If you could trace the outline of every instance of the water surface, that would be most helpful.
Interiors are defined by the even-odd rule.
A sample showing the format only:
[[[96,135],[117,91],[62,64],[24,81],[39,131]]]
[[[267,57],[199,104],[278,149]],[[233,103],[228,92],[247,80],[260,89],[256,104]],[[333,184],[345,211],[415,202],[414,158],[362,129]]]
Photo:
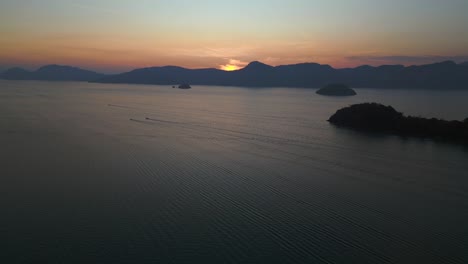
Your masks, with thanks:
[[[2,256],[6,263],[28,263],[44,261],[48,263],[466,263],[468,259],[468,147],[420,139],[357,132],[332,126],[325,120],[338,109],[354,103],[373,101],[391,105],[406,114],[452,119],[468,118],[468,92],[447,91],[356,89],[359,96],[344,98],[318,96],[310,89],[274,88],[196,87],[188,91],[159,86],[17,81],[0,81],[0,188]]]

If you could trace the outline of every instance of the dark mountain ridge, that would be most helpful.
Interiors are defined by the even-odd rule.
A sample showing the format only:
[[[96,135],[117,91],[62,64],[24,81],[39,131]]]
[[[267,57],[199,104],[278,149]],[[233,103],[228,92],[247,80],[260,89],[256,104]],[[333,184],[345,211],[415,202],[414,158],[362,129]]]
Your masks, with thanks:
[[[119,74],[106,75],[70,66],[50,65],[42,67],[35,71],[29,71],[19,68],[12,68],[0,74],[0,78],[12,80],[32,80],[87,81],[102,83],[153,84],[164,85],[177,85],[183,83],[194,85],[210,85],[256,87],[294,87],[319,88],[331,83],[342,83],[351,87],[366,88],[457,89],[468,89],[468,63],[457,64],[451,61],[415,66],[391,65],[373,66],[365,65],[353,68],[336,69],[328,65],[313,63],[302,63],[289,65],[271,66],[254,60],[244,68],[229,72],[213,68],[197,69],[191,69],[175,66],[169,66],[142,68]]]
[[[57,65],[48,65],[41,67],[35,71],[30,71],[20,68],[12,68],[7,70],[0,75],[1,78],[11,80],[36,80],[59,81],[90,81],[99,79],[104,77],[106,75],[99,73],[82,69],[76,67]]]
[[[32,72],[24,69],[23,68],[15,67],[16,68],[11,68],[7,70],[0,74],[1,79],[16,80],[23,80],[27,79],[31,76]]]
[[[323,65],[315,63],[304,63],[289,65],[272,66],[256,61],[248,64],[244,69],[229,72],[216,69],[188,69],[174,66],[154,67],[134,70],[130,72],[108,76],[95,81],[102,83],[125,83],[148,84],[170,85],[182,83],[189,83],[193,85],[214,85],[260,87],[295,87],[318,88],[330,83],[343,83],[352,87],[387,88],[414,88],[437,89],[468,89],[468,67],[449,61],[418,66],[386,65],[376,67],[366,65],[354,68],[336,69],[328,65]]]

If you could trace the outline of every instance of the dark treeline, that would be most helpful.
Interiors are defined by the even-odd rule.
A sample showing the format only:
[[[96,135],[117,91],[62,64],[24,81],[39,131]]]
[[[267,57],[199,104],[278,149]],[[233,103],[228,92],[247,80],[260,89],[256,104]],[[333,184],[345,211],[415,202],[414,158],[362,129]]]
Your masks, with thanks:
[[[438,139],[453,140],[463,141],[468,143],[468,118],[463,121],[450,121],[433,118],[426,118],[410,116],[405,116],[401,113],[396,111],[393,107],[374,103],[365,103],[361,104],[356,104],[339,110],[327,120],[332,124],[368,131],[387,132],[407,136],[426,137]]]

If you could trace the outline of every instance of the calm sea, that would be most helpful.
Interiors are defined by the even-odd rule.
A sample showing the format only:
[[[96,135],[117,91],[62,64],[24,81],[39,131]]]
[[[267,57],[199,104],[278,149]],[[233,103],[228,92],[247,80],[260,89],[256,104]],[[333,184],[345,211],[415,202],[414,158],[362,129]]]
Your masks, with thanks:
[[[468,263],[468,146],[421,139],[365,133],[335,127],[326,121],[338,108],[361,102],[377,102],[391,105],[406,114],[449,119],[468,118],[468,92],[452,91],[356,89],[358,96],[345,98],[318,96],[312,89],[212,87],[195,86],[190,90],[174,89],[168,86],[122,85],[20,81],[0,81],[0,259],[2,263],[358,263]]]

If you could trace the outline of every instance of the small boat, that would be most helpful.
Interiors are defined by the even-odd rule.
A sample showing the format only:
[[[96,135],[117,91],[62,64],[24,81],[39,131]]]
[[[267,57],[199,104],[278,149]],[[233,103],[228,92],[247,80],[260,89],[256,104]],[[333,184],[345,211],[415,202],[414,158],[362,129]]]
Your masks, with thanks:
[[[192,87],[188,84],[182,84],[177,87],[180,89],[189,89]]]

